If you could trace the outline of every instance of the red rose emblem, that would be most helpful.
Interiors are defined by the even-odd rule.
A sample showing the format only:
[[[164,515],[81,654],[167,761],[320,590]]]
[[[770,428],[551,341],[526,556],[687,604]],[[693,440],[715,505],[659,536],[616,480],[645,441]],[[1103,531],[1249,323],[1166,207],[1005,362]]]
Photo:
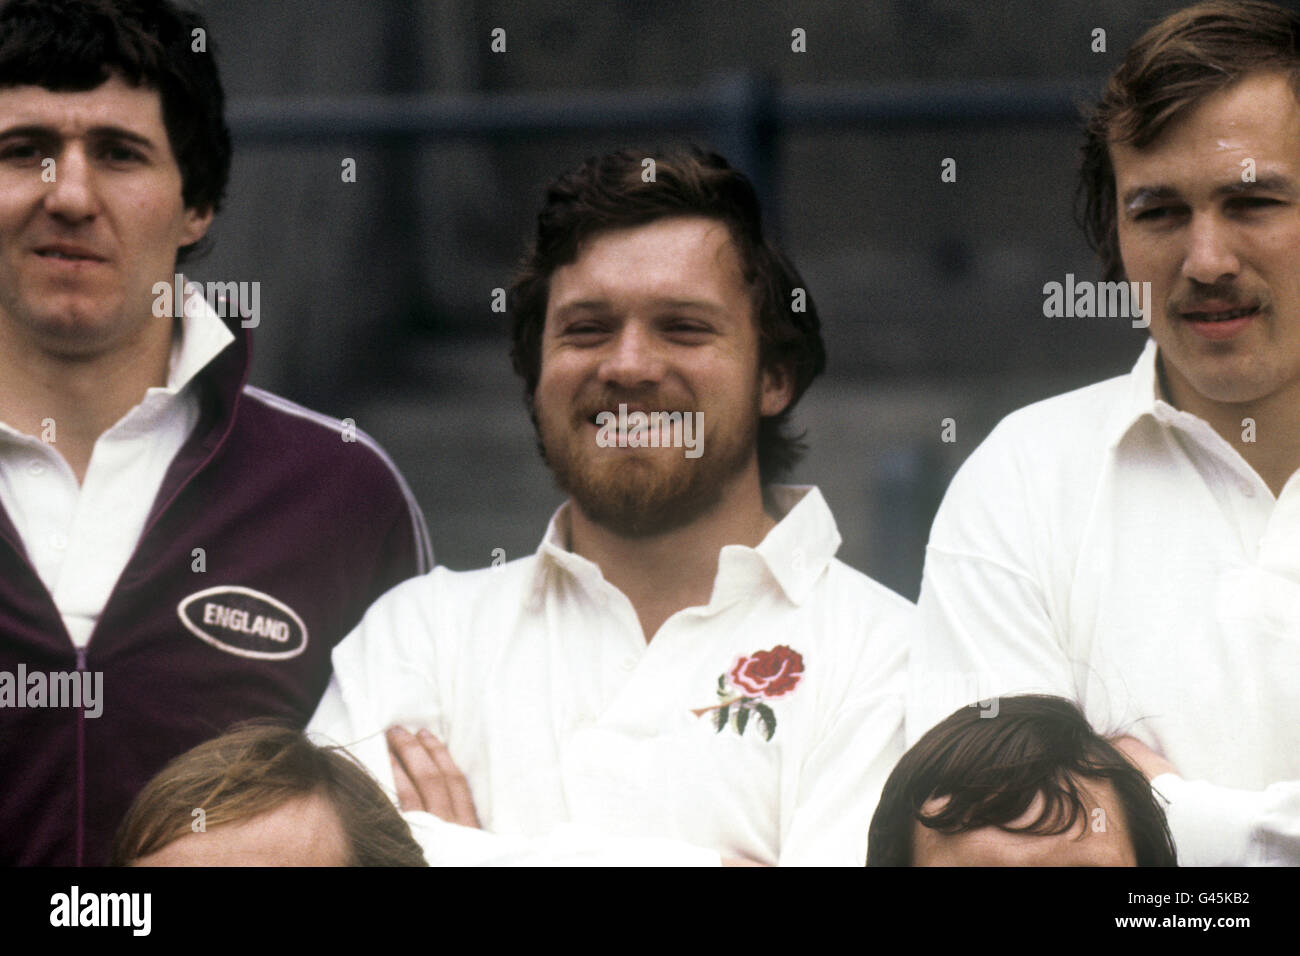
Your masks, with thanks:
[[[749,695],[772,699],[784,696],[796,687],[804,671],[802,655],[783,644],[770,650],[757,652],[752,655],[739,657],[729,672],[729,680],[732,685]]]
[[[718,704],[691,710],[697,718],[711,712],[717,734],[729,725],[742,737],[749,725],[751,716],[755,718],[765,739],[770,741],[778,728],[775,711],[763,701],[785,696],[797,686],[804,671],[802,655],[788,646],[780,645],[769,650],[738,658],[728,672],[719,675],[717,683]]]

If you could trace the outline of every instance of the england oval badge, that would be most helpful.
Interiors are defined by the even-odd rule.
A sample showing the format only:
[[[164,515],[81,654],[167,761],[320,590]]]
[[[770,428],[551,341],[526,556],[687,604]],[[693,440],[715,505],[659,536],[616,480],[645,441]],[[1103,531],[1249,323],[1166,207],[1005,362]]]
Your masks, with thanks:
[[[203,590],[187,597],[178,605],[177,612],[183,625],[202,640],[226,652],[245,657],[263,659],[287,659],[301,654],[309,642],[307,629],[300,616],[284,603],[262,592],[239,586],[220,586]]]

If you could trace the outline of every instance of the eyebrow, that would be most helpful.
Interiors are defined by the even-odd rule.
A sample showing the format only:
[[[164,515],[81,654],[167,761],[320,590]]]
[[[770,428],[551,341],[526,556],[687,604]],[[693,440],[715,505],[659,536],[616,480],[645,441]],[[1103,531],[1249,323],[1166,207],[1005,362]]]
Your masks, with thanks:
[[[90,139],[115,139],[129,142],[152,149],[156,148],[154,140],[126,128],[114,125],[101,125],[88,128],[86,132]],[[23,124],[0,130],[0,138],[21,137],[25,136],[49,139],[63,139],[62,134],[54,127],[38,124]]]
[[[1214,189],[1213,195],[1217,197],[1258,193],[1276,193],[1293,197],[1298,194],[1296,185],[1290,178],[1282,175],[1262,175],[1252,182],[1231,181]],[[1168,201],[1181,198],[1181,193],[1172,186],[1137,186],[1124,194],[1122,201],[1123,208],[1129,209],[1154,202]]]
[[[723,307],[713,301],[692,299],[670,299],[657,300],[662,307],[673,309],[695,309],[706,312],[715,313],[724,311]]]
[[[1254,182],[1233,182],[1224,185],[1215,190],[1215,195],[1232,195],[1249,194],[1255,192],[1264,192],[1279,193],[1293,196],[1297,194],[1296,184],[1290,178],[1280,175],[1265,175],[1258,177]]]
[[[711,301],[686,298],[653,299],[654,304],[657,308],[676,309],[694,309],[715,314],[723,313],[724,307]],[[566,303],[557,308],[555,312],[555,316],[564,316],[576,312],[592,312],[603,313],[611,310],[608,301],[603,299],[581,299]]]

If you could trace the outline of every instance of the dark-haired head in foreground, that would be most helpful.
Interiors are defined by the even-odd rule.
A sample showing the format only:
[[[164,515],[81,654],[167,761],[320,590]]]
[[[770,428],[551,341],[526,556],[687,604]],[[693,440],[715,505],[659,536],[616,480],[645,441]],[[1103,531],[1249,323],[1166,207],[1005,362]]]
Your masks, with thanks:
[[[886,783],[869,831],[868,866],[981,865],[1043,865],[1176,866],[1175,851],[1164,813],[1144,776],[1108,741],[1096,733],[1073,702],[1045,695],[1002,698],[997,717],[990,718],[975,707],[962,707],[921,737],[897,764]]]
[[[140,793],[120,827],[112,854],[112,865],[209,865],[422,866],[427,864],[405,821],[369,774],[340,749],[316,747],[298,730],[253,723],[201,744],[169,763]]]

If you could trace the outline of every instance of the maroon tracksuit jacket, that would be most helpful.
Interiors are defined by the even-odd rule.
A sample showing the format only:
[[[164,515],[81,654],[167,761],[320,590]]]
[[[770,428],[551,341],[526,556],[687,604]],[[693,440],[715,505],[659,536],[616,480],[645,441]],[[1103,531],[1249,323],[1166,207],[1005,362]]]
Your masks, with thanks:
[[[76,650],[8,515],[0,508],[0,673],[102,672],[102,713],[90,718],[85,709],[0,705],[0,864],[105,864],[116,827],[138,791],[170,759],[248,717],[273,717],[304,727],[330,677],[330,650],[351,630],[372,602],[398,582],[427,570],[432,559],[422,515],[394,466],[368,438],[326,418],[244,384],[249,362],[248,333],[230,319],[236,338],[199,375],[202,413],[194,432],[171,464],[137,545],[84,650]]]

